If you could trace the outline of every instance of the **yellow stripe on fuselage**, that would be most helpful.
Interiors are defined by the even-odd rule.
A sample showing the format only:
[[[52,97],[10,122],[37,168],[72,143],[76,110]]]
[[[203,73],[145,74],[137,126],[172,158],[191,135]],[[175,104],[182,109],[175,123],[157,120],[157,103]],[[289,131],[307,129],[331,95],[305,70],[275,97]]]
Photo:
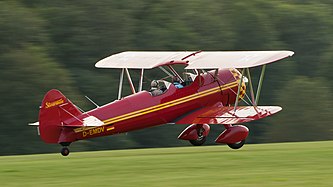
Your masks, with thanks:
[[[122,118],[135,114],[150,110],[161,107],[165,107],[163,106],[168,105],[171,103],[178,103],[179,101],[186,102],[188,99],[194,97],[192,96],[196,97],[204,95],[209,92],[209,93],[217,90],[219,91],[220,89],[220,87],[217,87],[211,89],[203,91],[204,92],[197,93],[184,97],[174,100],[161,104],[150,107],[136,111],[122,115],[112,118],[103,121],[104,123],[108,123],[109,121],[114,120],[121,118]],[[222,86],[221,87],[223,89],[223,87],[227,87],[229,88],[233,86],[229,86],[237,83],[238,86],[238,81],[234,81],[236,82],[229,83]],[[185,99],[186,101],[184,101]],[[194,96],[195,95],[197,96]]]
[[[150,107],[132,112],[112,118],[103,121],[105,126],[106,125],[107,125],[121,121],[136,117],[150,113],[170,107],[184,103],[189,101],[219,92],[220,92],[220,89],[224,90],[229,89],[233,87],[238,86],[239,82],[238,80],[233,82],[207,90],[187,96],[161,104]],[[74,129],[75,133],[80,132],[84,130],[88,130],[96,127],[80,128]]]

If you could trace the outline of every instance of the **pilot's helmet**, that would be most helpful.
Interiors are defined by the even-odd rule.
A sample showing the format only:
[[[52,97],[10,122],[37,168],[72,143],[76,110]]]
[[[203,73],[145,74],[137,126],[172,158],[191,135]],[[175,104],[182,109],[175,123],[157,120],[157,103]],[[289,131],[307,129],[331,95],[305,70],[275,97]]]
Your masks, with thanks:
[[[173,82],[180,82],[180,80],[177,76],[173,76],[172,79]]]
[[[154,80],[151,82],[151,87],[157,87],[158,85],[158,81]]]

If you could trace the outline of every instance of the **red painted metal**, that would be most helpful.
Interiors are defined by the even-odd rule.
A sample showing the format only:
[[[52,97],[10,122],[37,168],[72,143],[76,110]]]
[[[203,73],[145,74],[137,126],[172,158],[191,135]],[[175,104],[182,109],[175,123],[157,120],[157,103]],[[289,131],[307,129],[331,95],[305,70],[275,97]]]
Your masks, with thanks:
[[[175,60],[171,61],[163,62],[159,64],[154,66],[154,68],[162,66],[174,65],[178,65],[176,64],[181,65],[187,65],[188,61],[182,61],[184,60],[178,61],[173,61]]]
[[[223,94],[235,95],[230,89],[237,90],[237,84],[235,84],[228,90],[220,91],[219,86],[224,84],[215,80],[214,80],[211,73],[198,76],[191,85],[181,89],[177,89],[174,85],[170,85],[169,89],[161,95],[154,97],[147,91],[143,91],[113,102],[76,117],[82,119],[88,115],[95,116],[107,125],[100,127],[75,129],[75,136],[68,139],[77,139],[77,140],[122,133],[135,130],[171,122],[181,116],[194,110],[214,104],[218,101],[228,101],[223,97]],[[237,81],[229,70],[219,70],[219,79],[226,83],[226,84]],[[231,96],[228,100],[231,104],[235,100],[235,96]],[[73,133],[63,132],[68,136],[73,136]],[[200,86],[200,82],[203,84]]]
[[[249,133],[249,132],[248,128],[242,125],[237,125],[233,126],[228,126],[226,130],[221,133],[216,139],[215,142],[218,143],[222,143],[231,144],[245,140]]]
[[[234,69],[220,69],[217,74],[218,78],[214,78],[214,71],[208,72],[197,76],[193,83],[183,88],[177,89],[173,84],[161,95],[153,97],[148,91],[142,91],[131,95],[84,113],[82,113],[67,99],[58,90],[51,90],[45,96],[41,106],[39,118],[41,137],[47,143],[54,143],[73,142],[79,140],[127,132],[172,122],[174,122],[183,117],[184,124],[212,124],[224,121],[217,117],[224,112],[230,112],[226,107],[222,107],[222,111],[218,111],[218,106],[227,106],[235,102],[238,82],[240,76],[235,76],[238,71]],[[105,124],[97,127],[87,127],[83,125],[82,120],[90,116],[94,116]],[[240,127],[236,127],[235,130],[228,130],[222,135],[228,137],[234,134],[242,138],[245,131]],[[190,126],[179,136],[182,138],[195,138],[192,128],[199,126],[195,125],[194,127]],[[197,122],[189,123],[195,114],[199,114],[202,118]],[[264,113],[261,116],[257,115],[250,116],[250,118],[258,119],[265,115],[268,116],[268,112]],[[209,132],[209,125],[203,125],[204,128]],[[47,102],[53,106],[48,108]]]
[[[57,90],[52,89],[45,96],[42,102],[39,115],[39,127],[41,138],[44,142],[49,143],[58,143],[60,135],[64,132],[62,126],[64,125],[63,121],[68,121],[71,125],[79,127],[83,125],[77,120],[72,116],[84,116],[64,95]],[[74,134],[64,133],[70,136],[68,137],[73,137]],[[76,139],[71,139],[74,140]]]
[[[192,124],[182,131],[180,135],[179,134],[178,139],[189,140],[197,140],[199,137],[198,131],[202,128],[205,130],[202,132],[202,136],[208,136],[208,135],[210,131],[210,126],[207,124]]]

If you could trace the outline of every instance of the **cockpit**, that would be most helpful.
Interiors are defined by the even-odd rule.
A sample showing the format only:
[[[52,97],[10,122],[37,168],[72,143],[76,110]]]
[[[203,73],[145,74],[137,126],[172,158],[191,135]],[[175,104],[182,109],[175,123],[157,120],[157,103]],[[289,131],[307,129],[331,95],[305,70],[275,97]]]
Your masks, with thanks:
[[[182,77],[181,78],[176,75],[170,75],[161,79],[162,80],[152,80],[151,83],[151,87],[149,91],[150,92],[152,96],[156,96],[161,95],[167,91],[170,87],[172,85],[177,89],[181,89],[191,85],[197,75],[188,72],[184,72]]]

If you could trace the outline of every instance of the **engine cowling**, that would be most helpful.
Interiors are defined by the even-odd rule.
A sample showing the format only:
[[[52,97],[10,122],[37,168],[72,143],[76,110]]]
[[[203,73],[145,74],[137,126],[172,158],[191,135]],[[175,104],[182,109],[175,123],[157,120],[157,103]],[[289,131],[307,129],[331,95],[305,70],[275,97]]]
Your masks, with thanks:
[[[200,130],[202,131],[202,136],[204,136],[204,137],[208,135],[210,130],[210,126],[207,124],[192,124],[182,131],[178,137],[178,139],[187,140],[197,140],[199,138]]]
[[[229,127],[218,136],[215,141],[217,143],[233,144],[234,143],[239,142],[246,139],[249,133],[249,129],[245,126],[241,125],[234,125],[236,126],[231,126]]]

